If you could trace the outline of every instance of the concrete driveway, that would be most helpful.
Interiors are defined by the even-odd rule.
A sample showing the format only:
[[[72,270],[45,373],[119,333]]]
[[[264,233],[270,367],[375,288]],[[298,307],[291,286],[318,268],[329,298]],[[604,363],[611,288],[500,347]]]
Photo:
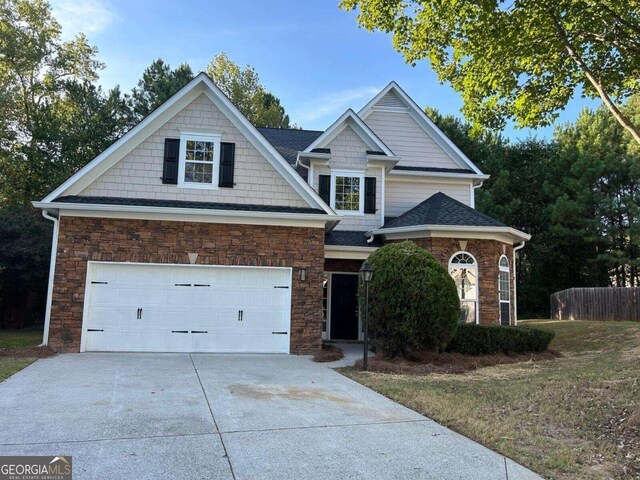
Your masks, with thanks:
[[[374,392],[305,357],[287,356],[187,354],[74,354],[40,360],[0,384],[0,455],[72,455],[75,479],[322,479],[526,479],[539,477],[511,461]]]

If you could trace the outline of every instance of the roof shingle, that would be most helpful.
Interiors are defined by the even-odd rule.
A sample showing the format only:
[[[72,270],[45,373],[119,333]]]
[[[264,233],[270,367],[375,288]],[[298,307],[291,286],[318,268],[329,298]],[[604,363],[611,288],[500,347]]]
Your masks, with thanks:
[[[385,229],[427,225],[468,226],[499,227],[505,227],[506,225],[448,196],[439,191],[412,209],[406,212],[400,216],[387,222],[381,229]]]
[[[270,205],[236,204],[227,203],[186,201],[155,199],[115,197],[81,196],[64,196],[56,198],[53,202],[62,203],[90,204],[113,205],[145,206],[152,207],[181,208],[242,211],[284,213],[324,214],[323,209]]]

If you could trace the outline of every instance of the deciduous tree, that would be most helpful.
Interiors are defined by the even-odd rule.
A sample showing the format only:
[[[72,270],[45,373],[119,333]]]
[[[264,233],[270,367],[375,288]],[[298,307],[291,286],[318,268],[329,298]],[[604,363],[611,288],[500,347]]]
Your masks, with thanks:
[[[577,92],[590,97],[599,97],[618,123],[626,129],[636,142],[640,144],[640,124],[622,110],[621,102],[632,94],[640,92],[640,2],[636,0],[514,0],[481,0],[477,1],[457,0],[430,1],[412,0],[342,0],[341,7],[347,10],[359,8],[358,23],[368,30],[379,30],[393,33],[393,45],[410,64],[427,59],[443,83],[448,81],[464,100],[463,115],[477,126],[501,129],[509,119],[524,127],[534,127],[552,124],[558,113]]]

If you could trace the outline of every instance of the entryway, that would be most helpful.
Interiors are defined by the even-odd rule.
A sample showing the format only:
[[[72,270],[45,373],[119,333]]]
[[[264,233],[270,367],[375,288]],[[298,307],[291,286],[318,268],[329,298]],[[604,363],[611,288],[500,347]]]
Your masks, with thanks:
[[[359,277],[357,273],[338,273],[328,272],[327,291],[326,327],[327,331],[324,336],[331,340],[349,340],[356,341],[360,339],[361,333],[358,304],[358,287]]]

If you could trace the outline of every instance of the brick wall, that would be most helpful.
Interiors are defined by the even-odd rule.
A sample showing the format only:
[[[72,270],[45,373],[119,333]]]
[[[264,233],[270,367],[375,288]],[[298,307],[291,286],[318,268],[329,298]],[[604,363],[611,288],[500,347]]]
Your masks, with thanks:
[[[310,353],[320,347],[322,322],[322,289],[324,258],[324,230],[320,228],[239,225],[73,217],[62,216],[60,225],[50,324],[49,343],[54,350],[62,352],[78,352],[80,344],[87,264],[87,260],[189,264],[188,252],[198,253],[197,264],[293,267],[291,327],[291,353]],[[306,281],[300,281],[299,269],[306,269]]]
[[[503,254],[508,257],[510,269],[511,293],[511,323],[514,323],[514,304],[513,299],[514,287],[513,264],[513,246],[493,240],[462,240],[450,238],[422,238],[411,240],[427,250],[447,268],[451,257],[455,253],[463,250],[469,252],[476,258],[478,265],[479,323],[484,324],[495,324],[500,322],[500,311],[498,286],[499,260]]]

